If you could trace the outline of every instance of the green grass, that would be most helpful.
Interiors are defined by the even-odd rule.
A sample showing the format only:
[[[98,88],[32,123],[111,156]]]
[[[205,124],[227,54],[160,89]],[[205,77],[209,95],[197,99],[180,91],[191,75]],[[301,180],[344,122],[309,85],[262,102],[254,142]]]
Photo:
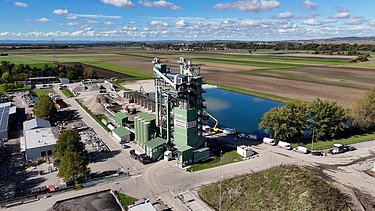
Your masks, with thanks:
[[[347,210],[348,208],[344,198],[340,191],[333,187],[310,171],[305,168],[300,168],[296,166],[279,166],[273,168],[251,174],[234,177],[202,187],[198,192],[199,196],[208,204],[216,210],[219,210],[220,194],[220,189],[222,194],[222,210],[330,210]]]
[[[297,68],[306,67],[306,65],[298,64],[294,64],[278,62],[270,62],[266,61],[266,62],[259,60],[260,61],[237,60],[231,59],[211,58],[194,58],[194,61],[206,62],[219,63],[226,64],[241,65],[254,67],[265,68],[288,68],[286,69]]]
[[[212,83],[208,83],[208,84],[217,86],[218,87],[222,89],[239,93],[253,96],[263,98],[272,100],[285,103],[292,101],[294,100],[292,99],[280,96],[270,94],[266,93],[252,91],[246,90],[239,88],[231,86],[223,85]]]
[[[138,199],[132,197],[127,195],[120,192],[117,192],[117,193],[122,204],[125,208],[126,210],[130,209],[128,207],[136,202]]]
[[[214,156],[210,162],[204,163],[195,164],[188,168],[188,171],[193,172],[202,170],[216,167],[220,166],[220,157],[218,156]],[[221,162],[222,165],[226,165],[232,163],[242,161],[242,157],[235,151],[237,150],[233,150],[222,155]]]
[[[69,90],[64,88],[62,89],[61,90],[61,91],[65,96],[69,98],[74,97],[74,94]]]
[[[23,85],[23,87],[10,90],[6,91],[8,92],[21,91],[27,91],[31,89],[32,88],[28,85]],[[0,93],[4,93],[5,92],[4,88],[4,84],[0,84]]]
[[[108,132],[111,131],[102,123],[100,118],[98,118],[98,115],[93,114],[87,107],[83,105],[81,101],[77,99],[74,100],[81,106],[82,110],[83,109],[99,124]]]
[[[152,73],[150,69],[150,71],[146,71],[142,69],[138,68],[128,67],[124,67],[116,64],[100,61],[84,61],[82,63],[98,67],[110,70],[116,72],[128,75],[135,77],[139,79],[151,79],[152,77]]]
[[[313,146],[313,150],[322,150],[329,149],[333,147],[333,144],[337,144],[335,143],[346,145],[358,143],[375,140],[375,133],[368,133],[370,134],[359,135],[355,135],[347,138],[331,140],[332,141],[322,141],[314,142]],[[311,150],[312,148],[312,144],[310,143],[305,145],[305,146]]]
[[[36,94],[38,97],[39,98],[44,95],[45,95],[49,93],[54,93],[56,92],[52,89],[37,89],[36,92]]]

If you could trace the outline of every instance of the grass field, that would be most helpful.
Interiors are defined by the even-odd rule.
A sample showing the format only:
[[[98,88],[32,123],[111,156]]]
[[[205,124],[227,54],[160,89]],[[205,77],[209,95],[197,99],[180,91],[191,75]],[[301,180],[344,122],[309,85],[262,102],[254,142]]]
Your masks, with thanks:
[[[62,89],[61,90],[61,91],[65,96],[69,98],[74,97],[74,94],[69,90],[64,88]]]
[[[216,167],[220,166],[220,157],[218,156],[214,156],[211,161],[207,162],[199,163],[200,164],[195,164],[188,168],[188,171],[193,172],[202,170]],[[221,160],[221,165],[225,165],[236,162],[242,161],[242,157],[235,151],[237,150],[234,150],[223,154]]]
[[[11,90],[8,90],[8,92],[19,91],[26,91],[30,90],[31,87],[28,85],[24,85],[22,86],[24,87]],[[0,93],[4,93],[5,92],[4,88],[4,84],[0,84]]]
[[[125,208],[127,210],[128,210],[130,205],[134,204],[138,199],[132,197],[127,195],[120,192],[117,192],[120,200],[122,204]]]
[[[279,166],[259,172],[240,176],[218,182],[202,187],[198,192],[199,196],[207,203],[217,211],[219,208],[220,188],[222,191],[222,210],[333,210],[348,210],[345,200],[340,191],[330,185],[318,177],[314,175],[311,171],[293,166]]]
[[[314,142],[313,144],[311,143],[304,145],[306,147],[311,150],[324,150],[332,148],[334,143],[335,145],[336,143],[340,144],[347,145],[358,143],[375,140],[375,133],[371,133],[369,134],[359,135],[355,135],[347,138],[341,139],[337,139],[329,141],[322,141]],[[299,145],[297,144],[293,145],[295,146]],[[299,144],[302,145],[304,144]]]
[[[54,93],[56,92],[52,89],[37,89],[36,92],[36,94],[38,97],[39,98],[44,95],[45,95],[49,93]]]

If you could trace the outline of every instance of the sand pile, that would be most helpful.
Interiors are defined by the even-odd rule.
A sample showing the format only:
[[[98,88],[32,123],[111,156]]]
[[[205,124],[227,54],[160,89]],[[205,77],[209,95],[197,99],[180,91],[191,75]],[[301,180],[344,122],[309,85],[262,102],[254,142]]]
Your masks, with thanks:
[[[87,98],[84,100],[84,104],[88,109],[94,113],[100,114],[104,114],[105,112],[105,108],[104,104],[108,103],[108,99],[106,97],[102,96],[92,96],[94,97]]]

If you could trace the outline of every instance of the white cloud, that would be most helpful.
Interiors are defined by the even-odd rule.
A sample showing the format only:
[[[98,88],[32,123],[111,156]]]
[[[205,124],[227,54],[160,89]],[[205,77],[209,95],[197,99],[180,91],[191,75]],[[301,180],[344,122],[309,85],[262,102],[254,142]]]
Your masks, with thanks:
[[[294,18],[294,14],[288,11],[280,13],[276,16],[275,17],[275,18],[282,19],[289,19]]]
[[[270,10],[281,6],[281,3],[277,0],[245,0],[243,1],[239,1],[232,3],[219,3],[214,6],[215,9],[224,10],[230,10],[237,9],[242,11],[251,12],[257,12],[261,10]]]
[[[53,11],[53,14],[60,15],[65,15],[69,14],[69,11],[66,9],[57,9]]]
[[[185,20],[179,20],[179,21],[175,23],[175,27],[178,28],[183,28],[188,26],[188,25]]]
[[[67,19],[72,20],[74,20],[78,18],[79,17],[72,15],[74,16],[67,16]]]
[[[102,3],[113,5],[117,7],[124,8],[134,7],[134,5],[131,0],[101,0],[101,2],[104,2]]]
[[[348,11],[346,10],[340,10],[339,12],[338,10],[334,17],[337,19],[346,19],[350,17],[350,15]]]
[[[15,2],[15,4],[16,6],[25,8],[29,6],[25,3],[19,2]]]
[[[310,0],[305,0],[304,3],[304,7],[311,10],[316,9],[317,9],[318,5]]]
[[[77,22],[69,22],[65,25],[70,26],[77,26],[80,24]]]
[[[167,8],[174,10],[180,10],[181,8],[181,7],[176,5],[176,4],[169,2],[168,2],[165,0],[152,1],[146,0],[141,0],[138,2],[144,6],[148,7],[152,7]]]
[[[103,22],[103,25],[108,26],[114,25],[114,23],[107,21],[108,22]]]
[[[368,25],[373,26],[375,26],[375,18],[374,20],[370,20],[368,23]]]
[[[313,26],[318,26],[323,24],[321,22],[314,19],[309,19],[305,21],[303,21],[303,24]]]
[[[35,21],[40,22],[49,22],[53,21],[47,18],[38,18],[40,19],[35,19]]]
[[[115,19],[120,19],[123,17],[119,16],[106,15],[92,14],[69,14],[68,18],[69,20],[69,17],[75,17],[72,19],[81,18],[98,18]]]
[[[326,18],[326,20],[325,18],[323,22],[326,23],[335,23],[338,21],[334,18]]]
[[[363,25],[361,24],[365,23],[365,19],[362,17],[354,17],[354,18],[345,22],[344,23],[344,24],[349,25]]]
[[[152,20],[149,24],[152,26],[163,27],[167,27],[168,25],[168,23],[161,21],[156,20]]]
[[[99,22],[100,21],[90,20],[90,19],[86,21],[90,24],[98,24]]]
[[[240,24],[241,25],[246,27],[250,27],[259,26],[259,22],[254,20],[243,20],[245,21],[241,21]]]

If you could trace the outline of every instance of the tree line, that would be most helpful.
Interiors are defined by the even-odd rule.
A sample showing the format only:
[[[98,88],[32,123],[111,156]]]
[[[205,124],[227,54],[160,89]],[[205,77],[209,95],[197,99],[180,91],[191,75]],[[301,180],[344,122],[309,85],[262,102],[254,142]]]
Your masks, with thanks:
[[[82,65],[76,64],[72,66],[68,66],[60,64],[54,65],[50,65],[46,64],[40,68],[35,66],[31,67],[30,65],[20,64],[17,65],[13,63],[5,61],[0,62],[0,67],[1,83],[12,83],[15,81],[25,81],[32,77],[55,76],[61,78],[67,78],[71,80],[74,80],[88,78],[92,78],[96,77],[96,71],[92,68],[84,68]]]
[[[310,139],[314,136],[314,139],[323,141],[348,136],[352,134],[355,134],[375,131],[375,88],[370,90],[360,99],[355,103],[351,109],[345,109],[334,102],[318,99],[311,102],[297,101],[289,102],[284,106],[274,108],[264,114],[259,123],[259,128],[264,130],[273,138],[280,141],[286,141],[294,143],[300,143]]]

